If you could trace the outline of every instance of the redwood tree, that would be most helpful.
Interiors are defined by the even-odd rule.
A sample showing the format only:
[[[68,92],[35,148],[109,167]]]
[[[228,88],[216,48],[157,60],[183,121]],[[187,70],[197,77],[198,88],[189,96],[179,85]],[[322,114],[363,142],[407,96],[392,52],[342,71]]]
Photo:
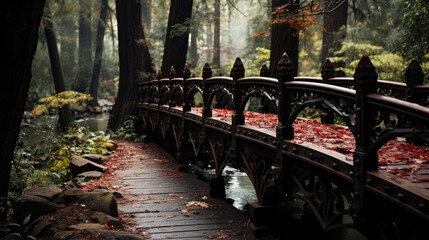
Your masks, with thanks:
[[[145,42],[145,38],[141,21],[141,8],[140,1],[130,1],[116,0],[116,4],[118,27],[119,53],[120,76],[118,94],[109,119],[108,126],[109,130],[116,130],[129,116],[135,116],[137,104],[137,84],[136,80],[144,75],[153,73],[151,57],[147,46]]]
[[[105,27],[107,19],[108,8],[109,8],[108,4],[108,0],[102,0],[100,7],[100,13],[97,31],[96,46],[92,76],[90,86],[90,94],[92,98],[91,103],[92,106],[98,106],[98,89],[100,72],[101,70],[102,56],[104,45],[104,39]]]
[[[46,40],[48,48],[52,74],[54,84],[56,93],[60,93],[66,91],[64,76],[59,56],[59,52],[57,46],[57,42],[55,34],[54,35],[51,13],[49,10],[48,5],[46,8],[46,14],[44,20],[44,28]],[[65,105],[58,109],[59,113],[58,124],[60,130],[65,131],[71,126],[72,122],[72,116],[69,105]]]
[[[341,42],[346,38],[346,32],[345,28],[347,24],[348,11],[348,5],[347,1],[340,2],[338,3],[334,1],[330,0],[325,0],[324,3],[326,8],[326,12],[323,16],[323,26],[325,30],[323,33],[323,41],[322,58],[322,62],[324,62],[326,58],[333,56],[333,52],[340,50],[341,46]],[[340,74],[340,71],[336,71],[336,74]],[[343,66],[335,66],[338,67],[344,67],[344,63]]]
[[[73,88],[74,91],[85,93],[86,92],[91,78],[92,56],[92,32],[91,25],[92,5],[92,1],[82,0],[78,3],[80,4],[79,27],[79,38],[78,69],[78,73],[75,84]]]
[[[287,20],[288,19],[277,19],[280,18],[284,18],[284,16],[280,16],[276,14],[272,14],[272,18],[271,43],[270,70],[271,76],[276,77],[277,73],[277,64],[283,54],[283,53],[287,53],[294,67],[294,75],[297,76],[298,64],[299,42],[298,36],[298,32],[296,28],[291,27]],[[300,7],[300,1],[298,0],[293,1],[287,0],[272,0],[272,7],[273,13],[278,12],[285,12],[292,13]],[[285,8],[284,11],[276,11],[280,8]]]
[[[172,65],[176,70],[179,77],[182,75],[182,70],[186,62],[186,56],[188,48],[188,44],[190,28],[190,22],[192,11],[193,0],[171,0],[169,16],[167,30],[167,34],[165,42],[163,58],[162,64],[161,71],[164,76],[168,76],[169,71]],[[174,28],[177,31],[173,31]]]
[[[0,66],[0,107],[1,112],[0,119],[0,138],[2,142],[0,146],[0,224],[6,222],[7,214],[7,201],[12,161],[16,143],[18,139],[20,127],[31,79],[31,65],[36,50],[38,37],[38,31],[44,8],[45,0],[16,0],[12,1],[4,1],[0,10],[0,21],[2,24],[2,29],[6,34],[0,38],[0,53],[1,55]]]

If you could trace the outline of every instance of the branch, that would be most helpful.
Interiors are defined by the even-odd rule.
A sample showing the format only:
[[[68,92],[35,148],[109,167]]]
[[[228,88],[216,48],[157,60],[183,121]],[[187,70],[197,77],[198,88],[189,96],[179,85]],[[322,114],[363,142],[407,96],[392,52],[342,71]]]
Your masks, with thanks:
[[[236,7],[234,3],[231,2],[231,0],[227,0],[228,3],[241,14],[245,17],[246,17],[248,16],[241,11],[241,10]]]

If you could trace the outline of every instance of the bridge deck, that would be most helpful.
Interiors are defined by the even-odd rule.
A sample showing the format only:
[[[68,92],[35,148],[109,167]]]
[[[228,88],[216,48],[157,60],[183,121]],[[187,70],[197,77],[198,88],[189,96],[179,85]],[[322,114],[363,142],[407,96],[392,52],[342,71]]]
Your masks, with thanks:
[[[121,192],[124,196],[124,200],[119,201],[118,206],[124,217],[132,217],[136,229],[153,239],[254,239],[248,224],[248,216],[223,200],[209,197],[209,187],[207,183],[199,179],[193,174],[186,172],[180,172],[177,163],[164,149],[155,144],[149,143],[119,142],[117,153],[123,155],[121,165],[115,173],[120,178]]]

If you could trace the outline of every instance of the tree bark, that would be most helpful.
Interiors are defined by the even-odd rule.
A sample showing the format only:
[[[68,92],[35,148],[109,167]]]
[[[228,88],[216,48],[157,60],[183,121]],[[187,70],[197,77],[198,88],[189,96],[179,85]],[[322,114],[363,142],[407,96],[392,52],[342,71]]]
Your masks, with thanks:
[[[348,6],[347,1],[342,3],[342,5],[337,8],[337,6],[334,2],[331,8],[332,9],[336,8],[334,11],[323,15],[324,27],[325,31],[323,33],[323,40],[322,59],[322,63],[328,58],[333,56],[333,53],[341,48],[341,44],[346,36],[346,32],[345,28],[347,25],[348,10]],[[336,76],[344,76],[344,73],[340,71],[336,71]],[[346,63],[339,63],[334,67],[344,67]],[[325,0],[325,4],[332,4],[332,0]]]
[[[151,12],[152,8],[152,0],[143,0],[141,1],[142,11],[142,16],[143,26],[144,26],[146,31],[150,31],[152,26],[152,16]]]
[[[3,139],[0,148],[0,224],[7,223],[7,199],[8,195],[12,161],[16,143],[18,139],[20,127],[26,102],[31,79],[31,65],[36,50],[38,37],[38,31],[45,3],[45,0],[35,0],[29,1],[15,0],[13,1],[4,1],[0,10],[0,21],[2,24],[2,30],[7,34],[0,38],[0,54],[2,57],[0,60],[0,92],[0,139]]]
[[[277,75],[277,64],[283,54],[283,53],[287,53],[294,67],[294,74],[296,77],[298,70],[298,64],[299,42],[299,33],[287,23],[272,24],[271,37],[271,45],[270,66],[270,70],[271,76],[276,77]],[[272,9],[274,10],[278,7],[286,5],[291,2],[288,0],[272,0]],[[298,8],[299,8],[299,0],[295,0],[293,5],[288,5],[287,8],[289,12],[292,12]],[[272,16],[273,19],[276,16]]]
[[[62,15],[56,18],[59,22],[57,30],[59,41],[61,46],[60,51],[60,60],[62,64],[63,68],[64,77],[67,89],[72,89],[72,85],[76,76],[77,72],[77,61],[76,56],[77,44],[77,40],[76,33],[78,28],[77,25],[77,21],[74,19],[73,8],[74,3],[70,1],[64,1],[62,4]]]
[[[220,68],[220,0],[215,0],[214,3],[214,35],[213,54],[213,67],[216,68]]]
[[[120,76],[118,94],[109,119],[108,126],[109,130],[115,130],[125,121],[131,116],[135,116],[137,104],[137,79],[145,75],[153,73],[152,64],[152,60],[147,46],[145,43],[145,38],[141,21],[141,8],[140,1],[130,1],[116,0],[117,17],[118,25],[119,54]]]
[[[45,34],[49,55],[51,66],[52,75],[56,93],[60,93],[67,90],[66,89],[62,67],[60,61],[56,37],[53,30],[53,26],[51,14],[47,8],[46,14],[44,20],[44,28]],[[58,109],[59,118],[58,119],[58,126],[61,131],[65,131],[71,126],[72,122],[72,117],[69,105],[65,105]]]
[[[92,1],[84,0],[80,0],[79,29],[79,43],[78,66],[78,74],[76,78],[76,82],[73,89],[75,91],[83,93],[87,92],[87,90],[91,77],[92,55],[92,41],[91,18],[91,8]]]
[[[168,76],[169,71],[172,66],[176,69],[177,77],[181,77],[183,68],[186,62],[186,57],[188,48],[188,44],[190,28],[190,22],[192,11],[193,0],[171,0],[170,10],[169,15],[165,45],[161,70],[163,76]],[[179,36],[172,33],[172,27],[178,24],[182,24],[180,26],[188,29],[184,33]]]
[[[96,48],[95,52],[94,63],[90,87],[90,94],[92,98],[91,103],[92,106],[98,106],[98,91],[99,79],[101,68],[102,60],[102,56],[104,45],[104,39],[105,27],[107,19],[108,7],[108,0],[102,0],[100,7],[100,13],[97,31]]]

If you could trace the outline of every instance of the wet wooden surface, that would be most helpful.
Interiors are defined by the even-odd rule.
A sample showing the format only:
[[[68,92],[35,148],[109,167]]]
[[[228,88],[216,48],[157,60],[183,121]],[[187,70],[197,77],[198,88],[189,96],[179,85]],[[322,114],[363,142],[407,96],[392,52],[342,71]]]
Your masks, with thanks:
[[[128,156],[123,157],[123,164],[128,166],[119,168],[116,173],[120,180],[121,192],[125,199],[119,202],[118,207],[120,212],[125,216],[131,217],[135,223],[135,227],[151,239],[255,239],[249,227],[249,220],[247,215],[223,200],[210,197],[207,183],[197,178],[194,174],[186,172],[180,172],[178,163],[164,149],[153,143],[129,143],[125,146]]]

